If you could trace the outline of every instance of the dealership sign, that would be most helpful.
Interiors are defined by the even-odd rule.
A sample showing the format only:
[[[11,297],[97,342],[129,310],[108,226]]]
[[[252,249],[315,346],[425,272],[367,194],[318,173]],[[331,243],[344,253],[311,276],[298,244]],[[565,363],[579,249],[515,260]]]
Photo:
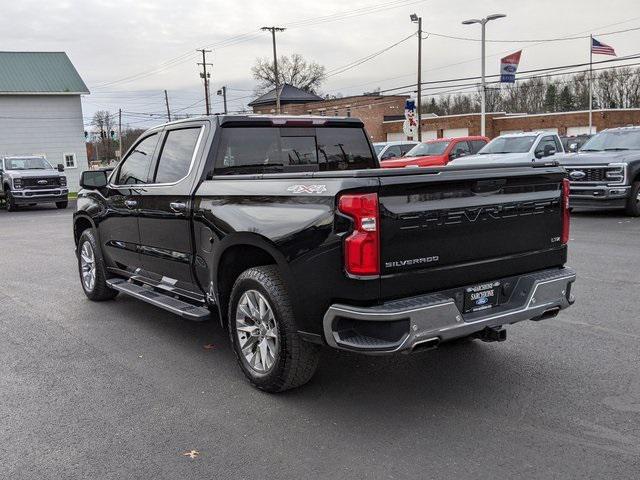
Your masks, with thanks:
[[[521,50],[501,59],[500,78],[500,82],[507,83],[515,83],[515,76],[519,63],[521,54]]]

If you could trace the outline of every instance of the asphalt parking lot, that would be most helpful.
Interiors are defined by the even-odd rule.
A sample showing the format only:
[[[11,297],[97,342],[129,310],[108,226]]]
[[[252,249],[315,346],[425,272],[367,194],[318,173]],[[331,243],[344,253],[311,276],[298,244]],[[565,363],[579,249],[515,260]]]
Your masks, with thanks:
[[[77,277],[71,227],[72,210],[36,207],[14,213],[0,212],[0,479],[36,479],[373,478],[609,478],[637,479],[640,468],[640,243],[640,218],[631,219],[615,212],[574,214],[569,264],[579,272],[575,288],[576,304],[557,318],[540,323],[526,322],[508,328],[507,342],[487,344],[479,342],[407,356],[372,358],[325,350],[317,375],[306,387],[277,396],[258,392],[247,383],[235,363],[224,331],[215,323],[194,324],[125,296],[101,304],[86,300]],[[200,453],[194,460],[182,454],[191,449]]]

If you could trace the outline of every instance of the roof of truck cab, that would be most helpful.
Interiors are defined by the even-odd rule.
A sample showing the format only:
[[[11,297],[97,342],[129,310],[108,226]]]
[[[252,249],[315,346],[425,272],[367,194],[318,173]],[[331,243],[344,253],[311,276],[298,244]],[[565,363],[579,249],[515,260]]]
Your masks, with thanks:
[[[538,131],[519,132],[515,133],[508,133],[500,135],[499,137],[517,137],[536,136],[544,134],[550,134],[557,135],[557,133],[552,131],[549,131],[542,130]]]
[[[156,128],[164,126],[184,124],[195,121],[210,120],[216,121],[220,125],[234,123],[249,124],[253,123],[258,124],[272,123],[275,126],[284,125],[288,124],[293,125],[300,122],[309,122],[313,125],[318,126],[326,124],[349,124],[362,127],[363,123],[359,118],[353,117],[306,115],[297,116],[293,115],[275,115],[253,114],[243,114],[241,115],[206,115],[177,120],[157,125],[151,128]],[[300,127],[306,125],[296,125]]]

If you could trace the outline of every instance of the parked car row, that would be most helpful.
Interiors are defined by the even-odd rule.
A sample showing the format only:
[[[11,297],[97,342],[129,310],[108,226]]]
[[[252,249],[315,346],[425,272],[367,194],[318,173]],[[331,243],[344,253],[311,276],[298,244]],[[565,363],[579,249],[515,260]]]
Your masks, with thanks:
[[[585,135],[561,138],[556,133],[544,131],[504,134],[489,141],[484,137],[466,137],[430,140],[416,145],[401,157],[381,159],[381,168],[451,166],[482,164],[512,164],[524,162],[547,162],[554,159],[567,169],[571,185],[571,202],[573,207],[606,208],[622,208],[630,216],[640,216],[640,126],[615,128],[604,130],[594,136]]]

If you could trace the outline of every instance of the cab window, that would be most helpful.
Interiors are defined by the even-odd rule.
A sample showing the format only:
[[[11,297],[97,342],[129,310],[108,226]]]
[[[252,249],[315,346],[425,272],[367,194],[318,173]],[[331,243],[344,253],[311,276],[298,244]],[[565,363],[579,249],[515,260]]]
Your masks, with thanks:
[[[194,154],[195,150],[202,128],[196,127],[194,128],[188,128],[169,130],[166,135],[159,158],[154,179],[154,183],[171,183],[176,182],[184,178],[188,174]]]
[[[120,185],[139,184],[144,184],[149,182],[149,171],[152,161],[154,152],[158,141],[159,135],[155,133],[141,140],[123,161],[120,167],[116,184]]]

